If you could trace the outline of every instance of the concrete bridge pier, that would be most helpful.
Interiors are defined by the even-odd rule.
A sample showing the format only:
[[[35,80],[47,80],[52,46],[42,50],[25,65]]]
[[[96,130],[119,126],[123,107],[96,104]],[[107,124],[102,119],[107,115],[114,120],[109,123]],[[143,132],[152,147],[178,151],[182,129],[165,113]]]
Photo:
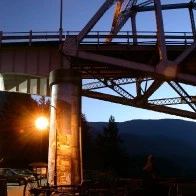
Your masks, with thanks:
[[[69,69],[57,69],[50,72],[49,79],[49,83],[51,90],[51,107],[50,120],[49,143],[48,166],[48,181],[49,185],[62,185],[71,184],[76,185],[81,183],[81,176],[82,172],[81,161],[80,131],[81,103],[81,90],[82,80],[80,74]]]

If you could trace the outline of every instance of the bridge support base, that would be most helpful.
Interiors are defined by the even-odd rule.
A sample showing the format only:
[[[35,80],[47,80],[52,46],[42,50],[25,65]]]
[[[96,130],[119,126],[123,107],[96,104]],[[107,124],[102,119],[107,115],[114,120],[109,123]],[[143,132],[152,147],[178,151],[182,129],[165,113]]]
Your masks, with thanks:
[[[81,98],[81,78],[79,74],[68,69],[57,69],[50,72],[49,79],[49,83],[51,90],[51,107],[50,120],[49,143],[48,166],[48,181],[49,185],[60,185],[71,184],[75,185],[81,183],[81,157],[80,136]]]

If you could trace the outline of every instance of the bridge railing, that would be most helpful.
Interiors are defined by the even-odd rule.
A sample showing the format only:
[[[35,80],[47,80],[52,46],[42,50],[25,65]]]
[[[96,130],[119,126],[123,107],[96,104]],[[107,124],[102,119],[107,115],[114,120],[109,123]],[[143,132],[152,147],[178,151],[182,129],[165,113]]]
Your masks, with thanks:
[[[106,43],[110,44],[110,42],[106,42],[107,37],[108,38],[112,38],[111,44],[115,43],[119,44],[136,45],[156,45],[157,43],[157,32],[155,31],[138,31],[136,36],[130,31],[121,31],[116,35],[109,35],[109,31],[91,31],[85,37],[80,44],[106,44]],[[76,37],[79,33],[79,31],[63,31],[62,38],[62,40],[59,31],[43,31],[35,32],[31,31],[27,32],[4,32],[0,31],[0,45],[3,43],[24,42],[28,42],[30,46],[33,42],[44,41],[65,41],[66,38],[76,38]],[[165,32],[165,40],[167,45],[190,45],[194,40],[193,34],[190,32]]]

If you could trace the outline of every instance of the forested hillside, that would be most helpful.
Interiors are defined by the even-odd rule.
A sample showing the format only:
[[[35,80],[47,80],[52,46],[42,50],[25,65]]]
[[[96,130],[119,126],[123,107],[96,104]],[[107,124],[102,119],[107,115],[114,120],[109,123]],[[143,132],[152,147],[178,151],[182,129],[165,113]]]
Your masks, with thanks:
[[[147,155],[151,153],[156,157],[159,161],[158,167],[165,173],[167,169],[167,173],[175,173],[178,175],[182,175],[192,176],[196,174],[196,123],[192,121],[179,120],[173,119],[163,119],[161,120],[134,120],[118,123],[119,133],[123,140],[124,140],[124,144],[127,151],[132,158],[132,161],[141,166],[143,158]],[[101,131],[103,126],[107,124],[106,122],[89,122],[91,129],[92,134],[96,134],[97,132]]]

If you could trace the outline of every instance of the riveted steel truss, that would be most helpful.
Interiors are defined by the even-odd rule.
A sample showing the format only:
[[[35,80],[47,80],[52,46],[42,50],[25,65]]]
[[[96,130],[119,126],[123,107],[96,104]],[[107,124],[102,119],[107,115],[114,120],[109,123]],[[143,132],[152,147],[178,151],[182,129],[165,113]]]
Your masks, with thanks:
[[[62,53],[66,56],[71,56],[72,68],[79,71],[86,76],[86,79],[96,79],[98,82],[91,82],[84,84],[82,94],[88,97],[140,108],[181,116],[189,118],[196,119],[196,105],[195,100],[196,94],[196,90],[189,92],[183,88],[183,83],[192,87],[196,86],[196,78],[195,57],[196,51],[194,11],[196,4],[194,0],[184,2],[177,4],[162,4],[161,0],[154,0],[140,1],[134,0],[126,1],[125,7],[122,1],[118,1],[106,0],[105,2],[76,37],[68,37],[65,41]],[[173,49],[169,50],[167,38],[164,28],[162,12],[165,10],[172,10],[175,9],[185,9],[189,10],[191,30],[192,29],[189,45],[186,40],[184,43],[185,47],[180,51],[178,46],[171,40],[176,36],[170,37],[170,45],[172,44]],[[97,48],[92,50],[82,47],[82,40],[90,38],[89,34],[94,26],[107,10],[111,8],[115,3],[116,5],[111,30],[106,38],[104,43],[97,42]],[[150,42],[143,43],[138,41],[142,37],[137,30],[136,14],[143,12],[154,12],[154,16],[156,21],[156,35],[153,39],[156,44],[152,52],[147,52],[150,47]],[[128,48],[122,51],[120,47],[124,47],[124,42],[116,44],[112,40],[123,38],[118,35],[123,26],[131,18],[131,34],[127,34],[127,38],[133,40],[128,42]],[[165,93],[159,93],[166,83],[173,94],[176,93],[175,97],[158,97]],[[103,89],[108,89],[112,90],[112,94],[105,94]],[[187,105],[185,109],[169,106],[177,106],[180,105]],[[99,39],[104,37],[99,34]],[[142,35],[143,37],[148,37],[148,35]],[[95,40],[95,36],[91,37]],[[118,45],[118,49],[114,49]]]

